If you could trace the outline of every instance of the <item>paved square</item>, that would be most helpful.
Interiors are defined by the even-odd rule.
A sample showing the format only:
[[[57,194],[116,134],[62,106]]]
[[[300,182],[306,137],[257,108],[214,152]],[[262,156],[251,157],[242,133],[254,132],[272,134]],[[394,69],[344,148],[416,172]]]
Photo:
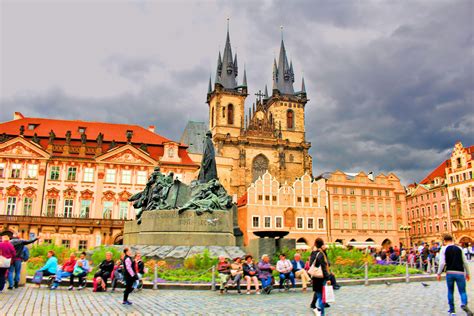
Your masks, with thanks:
[[[133,306],[125,306],[121,305],[122,293],[121,289],[115,293],[93,293],[90,288],[82,291],[67,291],[66,286],[53,292],[43,286],[39,289],[31,284],[27,286],[13,291],[5,290],[0,295],[0,315],[173,315],[313,315],[309,308],[312,292],[280,293],[276,292],[269,295],[238,295],[234,292],[224,295],[209,291],[171,290],[144,290],[130,295]],[[337,301],[326,311],[328,315],[446,315],[447,305],[445,281],[439,282],[427,282],[428,287],[423,287],[421,283],[402,283],[389,285],[353,286],[342,287],[336,294]],[[472,284],[468,284],[468,293],[470,300],[474,299]],[[456,304],[459,316],[464,314],[459,307],[459,298],[456,292]]]

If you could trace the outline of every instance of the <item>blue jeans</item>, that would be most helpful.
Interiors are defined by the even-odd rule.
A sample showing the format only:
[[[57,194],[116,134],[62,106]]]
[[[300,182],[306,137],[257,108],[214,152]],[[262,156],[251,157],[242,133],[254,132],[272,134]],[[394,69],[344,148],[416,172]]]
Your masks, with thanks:
[[[261,280],[262,284],[262,287],[263,289],[271,285],[272,281],[272,279],[273,278],[269,277],[265,279],[262,278]]]
[[[280,284],[279,288],[282,289],[283,287],[283,283],[285,280],[286,279],[290,279],[291,283],[293,288],[295,288],[295,277],[292,271],[288,273],[280,273],[279,278],[280,276]]]
[[[322,316],[326,315],[325,314],[324,309],[325,305],[322,300],[322,292],[316,291],[314,293],[313,300],[311,304],[311,307],[315,306],[316,307],[320,310]]]
[[[20,279],[21,269],[22,261],[20,260],[14,260],[11,265],[9,269],[8,278],[8,282],[10,287],[13,287],[15,281],[15,284],[18,284]],[[13,275],[15,272],[15,276],[13,279]]]
[[[60,269],[58,269],[58,271],[56,273],[56,277],[54,283],[55,286],[59,286],[60,282],[61,284],[62,278],[64,278],[71,277],[72,273],[71,272],[67,272]],[[73,285],[72,283],[69,285]]]
[[[466,292],[466,280],[464,275],[460,274],[451,274],[447,273],[446,275],[446,279],[448,291],[448,298],[449,308],[451,312],[455,312],[454,299],[453,295],[454,293],[454,283],[456,283],[461,299],[461,305],[467,305],[468,301],[468,300]]]

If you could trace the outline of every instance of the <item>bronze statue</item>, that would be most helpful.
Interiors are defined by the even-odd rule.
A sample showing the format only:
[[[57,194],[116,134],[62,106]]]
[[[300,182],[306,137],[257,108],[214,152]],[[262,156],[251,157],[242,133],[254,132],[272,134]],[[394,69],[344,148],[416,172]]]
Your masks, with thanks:
[[[100,132],[97,137],[96,140],[98,148],[99,147],[101,147],[103,143],[104,134],[103,134]]]
[[[220,183],[217,179],[214,179],[205,185],[200,185],[200,190],[196,192],[192,198],[184,205],[178,210],[180,214],[187,210],[195,210],[197,215],[201,215],[205,212],[211,213],[216,210],[226,210],[232,208],[232,198],[227,193]]]
[[[49,144],[52,144],[56,136],[53,130],[51,129],[50,133],[49,134]]]
[[[38,133],[34,133],[34,135],[32,141],[35,143],[39,144],[40,142],[40,140],[37,134]]]
[[[204,141],[202,161],[201,162],[201,168],[199,173],[198,180],[201,183],[207,183],[211,180],[218,179],[217,172],[215,157],[215,153],[214,146],[211,138],[212,134],[209,130],[206,134],[206,137]]]
[[[71,141],[71,136],[72,134],[70,130],[69,129],[66,133],[66,144],[69,145]]]
[[[87,137],[85,133],[82,133],[81,136],[81,142],[84,146],[85,145],[87,141]]]
[[[25,127],[26,126],[22,125],[20,127],[20,136],[23,136],[25,131]]]

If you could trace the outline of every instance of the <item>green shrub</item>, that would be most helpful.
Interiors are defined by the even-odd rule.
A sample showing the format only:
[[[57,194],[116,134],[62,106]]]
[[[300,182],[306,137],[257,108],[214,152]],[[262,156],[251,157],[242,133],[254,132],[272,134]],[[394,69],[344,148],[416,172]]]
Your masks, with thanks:
[[[66,260],[74,250],[67,248],[63,246],[58,246],[54,244],[54,239],[52,243],[42,243],[37,245],[35,244],[30,250],[30,257],[41,257],[46,260],[47,258],[47,254],[50,250],[54,251],[56,256],[58,259],[58,263],[60,264]]]
[[[102,246],[95,248],[93,251],[91,258],[93,266],[96,267],[104,260],[105,260],[105,255],[107,252],[111,252],[112,254],[113,261],[120,259],[121,252],[116,248],[115,247],[111,247],[103,246],[102,244]]]

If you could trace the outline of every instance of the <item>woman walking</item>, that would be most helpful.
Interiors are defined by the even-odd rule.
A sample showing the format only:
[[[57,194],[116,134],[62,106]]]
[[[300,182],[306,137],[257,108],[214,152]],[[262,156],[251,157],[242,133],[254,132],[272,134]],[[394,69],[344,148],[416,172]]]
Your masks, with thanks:
[[[125,254],[123,261],[124,270],[125,288],[122,304],[127,305],[132,305],[132,302],[128,301],[128,297],[129,295],[133,290],[133,285],[136,280],[138,280],[137,272],[135,271],[133,261],[131,257],[131,250],[128,248],[124,248],[124,256]]]
[[[332,284],[329,280],[330,275],[328,268],[328,261],[324,252],[322,248],[323,248],[324,242],[321,238],[316,238],[314,246],[310,258],[310,268],[314,264],[316,268],[321,267],[323,276],[318,278],[312,276],[312,283],[314,294],[313,299],[310,306],[314,311],[316,315],[325,316],[324,310],[325,304],[323,301],[323,286]]]

